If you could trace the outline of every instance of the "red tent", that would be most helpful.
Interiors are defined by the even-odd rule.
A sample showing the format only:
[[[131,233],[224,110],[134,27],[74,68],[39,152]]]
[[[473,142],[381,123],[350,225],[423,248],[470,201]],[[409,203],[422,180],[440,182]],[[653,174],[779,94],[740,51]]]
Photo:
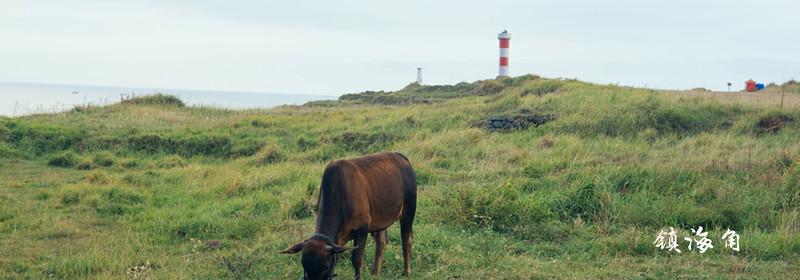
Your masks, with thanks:
[[[756,82],[751,79],[747,81],[746,82],[746,91],[749,92],[753,92],[757,91],[756,84]]]

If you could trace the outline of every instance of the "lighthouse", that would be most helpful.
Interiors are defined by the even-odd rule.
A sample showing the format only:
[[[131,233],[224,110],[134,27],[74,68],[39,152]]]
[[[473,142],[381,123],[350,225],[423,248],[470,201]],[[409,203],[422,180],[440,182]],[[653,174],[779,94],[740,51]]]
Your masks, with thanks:
[[[499,69],[498,76],[505,76],[505,77],[509,76],[509,50],[511,35],[507,30],[505,30],[498,34],[499,44],[500,49],[499,64]]]

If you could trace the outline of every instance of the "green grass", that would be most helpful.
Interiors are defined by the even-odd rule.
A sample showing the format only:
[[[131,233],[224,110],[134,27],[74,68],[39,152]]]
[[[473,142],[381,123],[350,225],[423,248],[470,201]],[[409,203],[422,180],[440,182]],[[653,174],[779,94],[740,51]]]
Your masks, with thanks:
[[[412,160],[420,186],[411,279],[504,279],[599,278],[620,279],[713,278],[787,279],[796,277],[800,267],[800,109],[788,106],[781,110],[771,104],[732,102],[704,96],[526,76],[446,86],[410,85],[398,92],[369,92],[343,96],[339,102],[315,102],[306,106],[242,111],[187,107],[165,95],[108,106],[83,108],[64,113],[0,119],[0,279],[197,279],[293,279],[300,276],[299,257],[277,253],[313,233],[317,187],[325,164],[331,160],[382,151],[401,151]],[[530,113],[553,115],[555,119],[534,129],[492,134],[473,125],[493,115]],[[398,226],[389,229],[390,243],[384,264],[384,279],[399,278],[402,268]],[[699,225],[709,231],[715,247],[704,254],[686,251],[682,238]],[[652,244],[661,228],[676,227],[685,253],[677,255],[658,250]],[[741,253],[724,249],[719,237],[729,227],[741,234]],[[336,272],[344,279],[353,278],[348,255],[343,257]],[[366,264],[371,265],[374,246],[369,243]]]

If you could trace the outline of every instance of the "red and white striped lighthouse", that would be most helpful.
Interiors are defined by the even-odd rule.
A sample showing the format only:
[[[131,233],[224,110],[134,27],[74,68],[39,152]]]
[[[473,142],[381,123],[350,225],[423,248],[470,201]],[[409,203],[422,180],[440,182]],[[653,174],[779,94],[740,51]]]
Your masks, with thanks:
[[[498,35],[500,50],[499,65],[499,69],[498,76],[509,76],[509,50],[511,34],[505,30]]]

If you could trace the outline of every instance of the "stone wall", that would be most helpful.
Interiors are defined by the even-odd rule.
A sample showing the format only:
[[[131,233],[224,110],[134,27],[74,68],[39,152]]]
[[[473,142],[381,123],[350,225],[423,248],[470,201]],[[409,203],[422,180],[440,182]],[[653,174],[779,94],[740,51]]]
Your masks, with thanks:
[[[480,122],[480,126],[484,129],[494,132],[507,132],[527,129],[531,127],[536,127],[549,121],[554,119],[555,117],[551,115],[521,114],[517,114],[515,115],[493,116]]]

